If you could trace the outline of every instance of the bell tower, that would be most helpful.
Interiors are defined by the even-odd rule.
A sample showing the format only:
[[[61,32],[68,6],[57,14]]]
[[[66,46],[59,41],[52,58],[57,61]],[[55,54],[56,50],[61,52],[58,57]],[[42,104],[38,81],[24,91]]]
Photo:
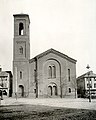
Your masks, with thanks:
[[[29,81],[28,83],[29,79],[29,67],[30,51],[30,37],[29,39],[30,33],[29,28],[30,22],[29,15],[25,14],[17,14],[13,15],[14,17],[14,30],[13,47],[13,95],[16,95],[21,97],[25,96],[24,97],[28,95]]]

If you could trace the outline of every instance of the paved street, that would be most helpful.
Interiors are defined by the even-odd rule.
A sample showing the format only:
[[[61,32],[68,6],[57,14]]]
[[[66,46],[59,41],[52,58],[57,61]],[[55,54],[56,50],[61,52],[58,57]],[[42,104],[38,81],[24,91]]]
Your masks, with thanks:
[[[17,100],[14,98],[3,98],[5,99],[1,101],[1,105],[12,105],[25,104],[38,105],[53,106],[58,107],[73,108],[88,109],[96,110],[96,99],[92,99],[92,100],[91,104],[88,99],[81,99],[79,98],[75,99],[61,98],[63,99],[59,98],[51,98],[45,99],[47,98],[42,99],[38,99],[26,98],[17,98]]]

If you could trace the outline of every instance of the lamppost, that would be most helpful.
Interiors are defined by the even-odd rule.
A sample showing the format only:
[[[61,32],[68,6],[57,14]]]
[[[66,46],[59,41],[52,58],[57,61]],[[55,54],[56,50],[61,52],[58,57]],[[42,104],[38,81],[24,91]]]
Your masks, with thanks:
[[[87,80],[88,78],[89,90],[89,102],[91,102],[91,97],[90,84],[90,79],[89,75],[90,75],[89,69],[90,67],[88,64],[86,68],[88,69],[88,76]]]

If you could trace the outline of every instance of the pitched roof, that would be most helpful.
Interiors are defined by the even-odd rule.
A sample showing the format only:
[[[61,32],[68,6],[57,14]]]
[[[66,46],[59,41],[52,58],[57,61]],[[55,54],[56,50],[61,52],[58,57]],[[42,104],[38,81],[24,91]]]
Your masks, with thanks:
[[[29,60],[30,63],[34,61],[36,57],[38,59],[50,53],[51,53],[55,54],[59,56],[72,62],[75,63],[78,61],[74,59],[58,51],[51,48],[51,49],[48,50],[40,54],[33,58]]]
[[[93,73],[93,71],[90,71],[78,77],[77,80],[81,79],[82,78],[86,78],[90,77],[91,78],[95,78],[96,76],[96,74]]]
[[[14,77],[13,76],[11,71],[6,71],[9,75],[10,73],[10,77]]]
[[[4,71],[1,71],[0,73],[0,77],[7,77],[8,75],[8,73]]]

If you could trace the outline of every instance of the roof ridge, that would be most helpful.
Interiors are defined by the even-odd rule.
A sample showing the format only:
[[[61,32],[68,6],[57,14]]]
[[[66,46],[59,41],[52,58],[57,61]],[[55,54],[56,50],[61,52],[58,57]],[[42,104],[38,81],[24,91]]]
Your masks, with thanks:
[[[74,59],[63,53],[52,48],[51,48],[47,50],[46,51],[39,54],[33,58],[28,61],[30,62],[34,61],[34,58],[39,58],[43,57],[43,56],[48,54],[50,52],[57,53],[57,55],[59,55],[64,58],[72,62],[76,63],[78,61]]]

